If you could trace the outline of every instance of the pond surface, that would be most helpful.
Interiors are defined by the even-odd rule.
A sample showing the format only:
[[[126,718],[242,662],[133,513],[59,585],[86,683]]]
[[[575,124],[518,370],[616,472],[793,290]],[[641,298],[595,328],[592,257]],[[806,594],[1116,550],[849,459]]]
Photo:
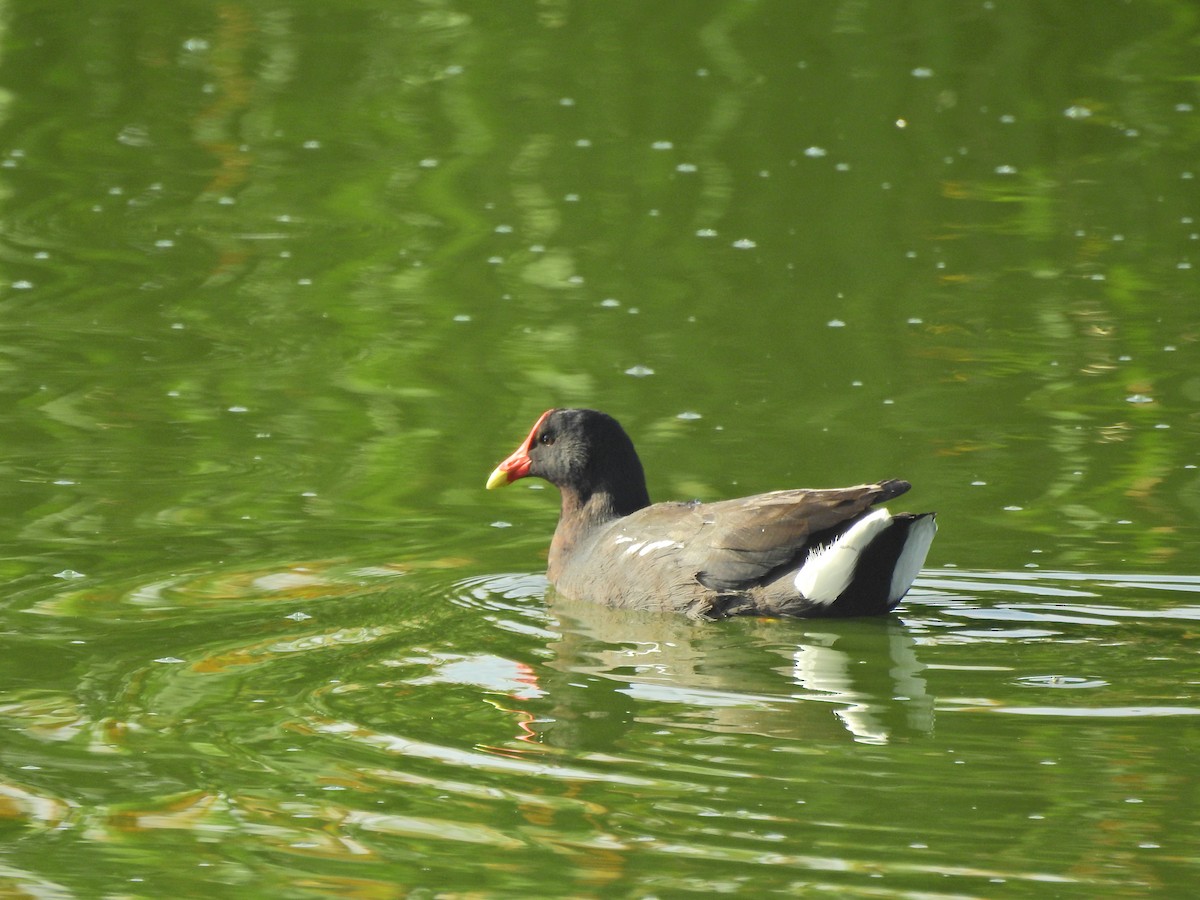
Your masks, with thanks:
[[[0,468],[7,490],[0,529],[0,894],[31,897],[652,896],[773,891],[856,897],[1188,897],[1200,873],[1200,469],[1200,89],[1200,24],[1190,3],[1073,5],[847,2],[574,3],[382,2],[84,3],[66,17],[57,3],[0,3]],[[777,488],[908,478],[904,509],[937,509],[941,531],[916,586],[895,615],[880,620],[695,622],[606,610],[553,595],[541,574],[558,507],[554,489],[534,482],[486,493],[483,481],[548,406],[592,405],[617,415],[639,446],[654,499],[720,499]]]

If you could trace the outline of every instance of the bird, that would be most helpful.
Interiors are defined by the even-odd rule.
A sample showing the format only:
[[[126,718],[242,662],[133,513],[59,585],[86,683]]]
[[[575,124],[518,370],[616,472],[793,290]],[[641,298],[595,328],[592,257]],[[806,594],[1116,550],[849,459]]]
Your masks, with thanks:
[[[548,553],[547,578],[558,594],[619,608],[682,613],[698,620],[750,615],[762,617],[852,617],[888,614],[901,602],[923,565],[937,528],[935,512],[892,514],[879,505],[908,492],[910,482],[894,479],[836,489],[789,489],[712,502],[650,502],[643,466],[630,437],[614,417],[592,408],[552,408],[541,414],[524,441],[493,470],[485,485],[490,490],[529,476],[544,479],[559,488],[562,508]]]

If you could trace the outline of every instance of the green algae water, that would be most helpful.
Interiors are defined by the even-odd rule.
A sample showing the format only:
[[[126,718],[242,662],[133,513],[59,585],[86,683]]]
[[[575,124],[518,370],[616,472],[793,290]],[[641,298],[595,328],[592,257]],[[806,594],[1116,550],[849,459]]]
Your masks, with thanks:
[[[854,897],[1185,897],[1200,874],[1196,732],[1200,710],[1200,199],[1197,22],[1192,5],[820,2],[574,3],[391,2],[55,3],[0,2],[0,474],[0,895],[22,897],[650,897],[773,892]],[[553,488],[530,482],[487,493],[483,481],[546,407],[591,405],[618,416],[640,449],[653,499],[721,499],[783,487],[831,487],[897,476],[915,484],[898,509],[938,510],[940,531],[912,594],[886,620],[701,622],[598,608],[553,595],[541,574],[558,507]]]

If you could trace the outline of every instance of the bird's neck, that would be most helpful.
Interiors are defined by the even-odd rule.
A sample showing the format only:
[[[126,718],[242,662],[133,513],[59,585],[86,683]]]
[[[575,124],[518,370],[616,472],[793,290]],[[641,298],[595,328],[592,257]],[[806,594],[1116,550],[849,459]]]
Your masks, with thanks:
[[[561,572],[565,558],[588,539],[596,529],[650,504],[644,481],[618,491],[610,488],[583,490],[572,488],[561,488],[561,507],[560,516],[549,551],[548,578],[553,583]]]

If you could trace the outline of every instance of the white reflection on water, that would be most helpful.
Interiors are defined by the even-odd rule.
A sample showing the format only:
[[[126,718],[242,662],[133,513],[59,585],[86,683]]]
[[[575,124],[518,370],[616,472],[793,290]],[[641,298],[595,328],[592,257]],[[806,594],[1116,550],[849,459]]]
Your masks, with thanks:
[[[1021,715],[1044,716],[1099,717],[1116,717],[1121,718],[1136,717],[1167,717],[1200,715],[1200,708],[1188,707],[1144,706],[1128,707],[1092,708],[1082,709],[1062,707],[998,707],[997,712]]]
[[[849,732],[858,742],[880,744],[888,742],[890,732],[879,716],[878,698],[864,692],[856,685],[855,658],[849,653],[836,649],[837,634],[830,634],[831,641],[801,645],[795,652],[794,676],[797,684],[817,693],[808,695],[806,699],[824,699],[838,704],[835,713]],[[889,629],[887,633],[887,648],[894,685],[891,701],[902,705],[909,728],[916,732],[929,733],[933,730],[933,703],[926,690],[926,680],[919,674],[923,668],[915,652],[915,641],[902,631]]]
[[[719,731],[801,737],[828,733],[829,714],[856,743],[886,744],[897,735],[932,735],[936,710],[944,713],[997,712],[1028,715],[1101,716],[1191,715],[1193,706],[1139,702],[1140,679],[1108,672],[1128,668],[1131,645],[1147,651],[1149,660],[1169,658],[1171,636],[1125,633],[1153,621],[1200,621],[1200,606],[1171,603],[1173,590],[1189,595],[1200,591],[1200,578],[1188,576],[1142,576],[1039,572],[972,572],[955,570],[922,577],[897,615],[877,620],[762,620],[698,624],[675,617],[611,609],[555,596],[538,577],[509,575],[471,581],[470,600],[491,609],[500,628],[548,636],[553,668],[573,676],[577,687],[599,676],[631,700],[633,713],[651,721]],[[1026,703],[1040,690],[1060,690],[1072,687],[1084,702],[1070,706]],[[549,621],[511,614],[540,601],[548,605]],[[955,684],[976,683],[979,692],[946,691],[946,674],[960,672]],[[543,679],[538,687],[553,699],[567,695],[567,686]]]

